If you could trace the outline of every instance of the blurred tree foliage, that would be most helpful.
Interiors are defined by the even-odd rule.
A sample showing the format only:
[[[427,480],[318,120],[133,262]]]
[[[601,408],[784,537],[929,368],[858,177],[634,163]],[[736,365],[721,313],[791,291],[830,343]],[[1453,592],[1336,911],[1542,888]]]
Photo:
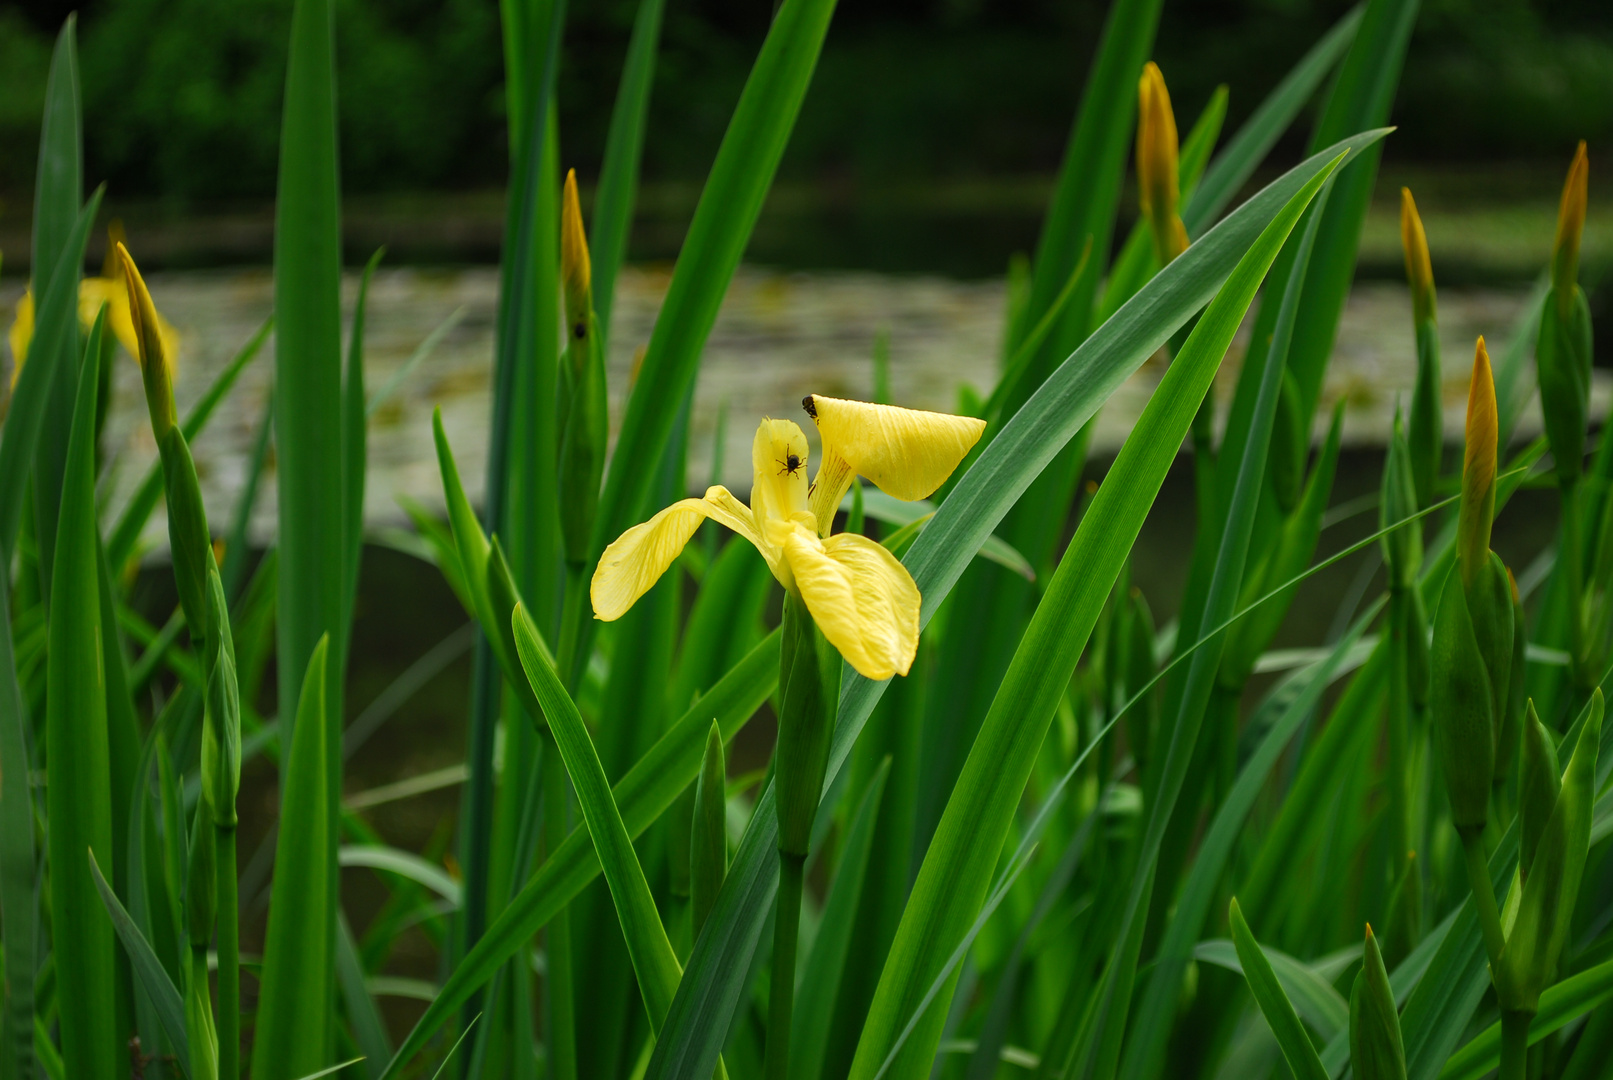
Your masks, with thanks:
[[[1054,169],[1108,2],[1090,0],[862,0],[841,5],[785,165],[786,174],[846,185],[1044,172]],[[265,196],[273,191],[289,0],[86,0],[80,5],[88,174],[112,180],[114,196],[152,196],[176,201]],[[1395,119],[1404,128],[1395,156],[1477,160],[1564,155],[1578,137],[1604,147],[1613,141],[1613,6],[1602,0],[1425,0]],[[506,175],[498,11],[494,0],[338,0],[337,21],[344,185],[350,192],[496,186]],[[700,181],[770,18],[771,0],[670,0],[645,163],[651,180]],[[1230,81],[1234,124],[1348,5],[1346,0],[1168,0],[1157,53],[1181,113],[1191,117],[1218,81]],[[572,7],[560,96],[565,154],[587,177],[597,164],[636,0],[598,0]],[[74,4],[60,0],[5,0],[0,5],[0,189],[18,197],[30,187],[50,36]]]

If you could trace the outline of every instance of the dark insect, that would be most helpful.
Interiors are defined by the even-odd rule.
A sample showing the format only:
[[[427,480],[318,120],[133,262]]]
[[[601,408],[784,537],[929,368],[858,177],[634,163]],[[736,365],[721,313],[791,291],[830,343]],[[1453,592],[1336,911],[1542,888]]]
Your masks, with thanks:
[[[799,456],[792,452],[787,454],[786,459],[776,459],[783,467],[782,472],[787,475],[792,476],[803,467],[804,462]]]
[[[581,340],[585,338],[587,334],[587,323],[583,321],[578,321],[575,325],[573,331],[574,335],[577,340]]]

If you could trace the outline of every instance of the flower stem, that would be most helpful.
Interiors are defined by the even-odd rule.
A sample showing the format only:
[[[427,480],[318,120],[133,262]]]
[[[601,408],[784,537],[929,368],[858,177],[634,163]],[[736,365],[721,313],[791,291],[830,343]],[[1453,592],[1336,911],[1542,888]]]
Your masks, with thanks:
[[[224,1080],[237,1080],[240,1074],[239,1056],[240,1046],[239,1026],[240,1014],[238,900],[236,845],[236,828],[219,826],[216,830],[218,992],[219,1009],[217,1023],[219,1076]]]
[[[1493,977],[1505,943],[1483,845],[1482,835],[1479,831],[1463,832],[1462,838],[1470,886],[1473,893],[1479,922]]]
[[[1576,483],[1561,485],[1561,561],[1567,576],[1570,610],[1569,618],[1571,669],[1575,685],[1583,689],[1595,685],[1596,674],[1588,670],[1588,654],[1584,616],[1584,597],[1585,591],[1579,494],[1580,484]]]
[[[805,857],[780,851],[780,880],[776,898],[775,937],[771,976],[769,1014],[766,1041],[764,1072],[765,1080],[788,1080],[797,944]]]
[[[547,1074],[557,1080],[576,1080],[577,1054],[573,969],[568,908],[562,907],[548,922],[546,936],[546,972],[545,993],[547,1001],[549,1062]],[[552,734],[545,727],[541,766],[544,848],[551,853],[567,834],[567,776]]]
[[[1526,1080],[1528,1043],[1532,1014],[1505,1010],[1502,1014],[1502,1037],[1500,1067],[1497,1080]]]
[[[560,636],[557,658],[557,670],[568,691],[574,694],[581,679],[580,659],[583,624],[589,607],[587,565],[567,563],[567,567]]]

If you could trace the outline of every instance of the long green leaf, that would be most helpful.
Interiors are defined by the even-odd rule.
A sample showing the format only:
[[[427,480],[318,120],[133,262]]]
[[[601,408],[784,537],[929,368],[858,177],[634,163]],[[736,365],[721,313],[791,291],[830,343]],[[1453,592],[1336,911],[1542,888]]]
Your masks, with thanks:
[[[328,792],[322,804],[333,817],[340,794],[340,734],[347,631],[343,624],[347,568],[344,528],[342,377],[340,309],[341,252],[333,11],[332,0],[296,0],[293,10],[281,133],[274,257],[275,367],[275,436],[279,521],[278,676],[278,701],[299,702],[301,682],[319,639],[330,635],[324,709],[332,745],[323,756]],[[326,956],[334,946],[334,921],[329,922]],[[294,731],[285,732],[286,744],[296,741]],[[324,881],[333,891],[335,877]]]
[[[261,1080],[289,1080],[328,1065],[331,1048],[330,1030],[334,993],[334,938],[333,877],[336,860],[328,782],[329,719],[325,711],[328,643],[323,637],[316,645],[304,677],[290,747],[283,761],[283,793],[254,1040],[252,1076]]]
[[[719,306],[747,244],[806,93],[835,5],[835,0],[785,0],[777,10],[734,113],[697,206],[628,404],[597,513],[591,549],[595,559],[608,543],[639,518],[678,410],[668,404],[682,402],[694,383],[701,352],[715,322]]]
[[[792,1023],[792,1044],[797,1047],[789,1065],[789,1080],[820,1080],[837,994],[840,986],[873,843],[874,831],[890,765],[888,757],[869,783],[846,834],[834,879],[824,904],[823,912],[795,1001]]]
[[[23,520],[25,498],[39,443],[55,372],[49,363],[25,364],[17,375],[4,425],[0,429],[0,560],[8,576]],[[30,350],[47,358],[60,351],[68,339],[77,340],[77,300],[79,272],[88,233],[99,210],[103,189],[98,188],[80,211],[69,235],[67,253],[37,300],[39,313]],[[63,308],[73,313],[73,321],[45,315]]]
[[[539,634],[523,607],[518,606],[512,619],[519,658],[543,709],[575,790],[579,807],[591,836],[620,919],[653,1032],[660,1030],[682,972],[657,910],[643,870],[582,717],[562,684]]]
[[[1328,1075],[1272,967],[1271,963],[1250,931],[1234,897],[1231,905],[1230,920],[1238,958],[1252,993],[1274,1034],[1291,1069],[1298,1080],[1329,1080]]]
[[[1286,954],[1261,945],[1261,952],[1298,1016],[1312,1026],[1323,1039],[1330,1039],[1347,1030],[1349,1019],[1349,1004],[1327,979],[1305,964]],[[1194,957],[1238,973],[1245,974],[1236,942],[1225,938],[1199,942],[1193,951]]]
[[[83,253],[75,253],[70,236],[82,197],[82,127],[76,39],[76,15],[68,15],[57,38],[47,81],[35,186],[31,283],[35,302],[50,298],[54,303],[36,308],[36,334],[28,356],[43,373],[46,385],[42,400],[42,427],[34,464],[34,509],[42,593],[50,597],[58,506],[62,497],[80,354],[78,288]],[[59,270],[71,279],[70,288],[47,298],[47,287],[54,283]]]
[[[385,845],[367,844],[363,845],[345,845],[339,848],[337,854],[338,865],[344,868],[362,867],[399,875],[429,889],[456,906],[462,901],[462,886],[441,867],[413,853]]]
[[[1060,696],[1145,517],[1234,332],[1284,241],[1333,168],[1320,169],[1288,202],[1244,254],[1174,360],[1087,511],[1027,629],[974,746],[922,866],[892,949],[852,1068],[853,1078],[868,1078],[890,1050],[897,1027],[914,1009],[919,993],[933,977],[939,952],[959,936],[980,905],[988,878]],[[891,1069],[893,1077],[926,1075],[940,1037],[945,1008],[932,1008]]]
[[[35,875],[34,803],[29,784],[0,784],[0,929],[4,934],[4,1021],[14,1059],[11,1069],[16,1078],[33,1076],[32,1038],[37,922]],[[0,777],[27,776],[29,769],[28,738],[31,730],[17,676],[11,629],[9,570],[0,571],[0,614],[0,645]]]
[[[647,114],[651,94],[665,0],[640,0],[612,113],[593,211],[590,247],[593,301],[598,323],[609,339],[616,275],[626,255],[635,205]]]
[[[99,586],[100,566],[94,497],[94,435],[104,310],[97,318],[77,374],[77,389],[63,482],[52,593],[56,598],[49,625],[46,755],[51,919],[63,1058],[70,1076],[109,1080],[115,1073],[122,1041],[116,1026],[112,927],[100,912],[100,899],[84,856],[87,850],[111,866],[113,856],[107,711]]]
[[[165,1035],[172,1043],[176,1066],[188,1075],[189,1048],[184,1019],[184,1006],[179,992],[160,960],[103,876],[91,851],[89,855],[90,872],[110,921],[132,962],[134,970],[146,992],[151,998]]]
[[[714,718],[729,741],[777,687],[779,636],[775,630],[692,706],[612,790],[629,835],[638,836],[660,817],[698,773],[709,728]],[[599,860],[585,827],[578,827],[559,845],[444,982],[440,992],[402,1044],[383,1076],[393,1078],[476,990],[600,872]]]
[[[1380,130],[1353,137],[1295,167],[1237,209],[1158,275],[1079,347],[1008,424],[956,487],[904,559],[921,591],[921,622],[929,621],[976,551],[1034,479],[1121,383],[1216,293],[1242,255],[1290,198],[1341,153],[1372,144],[1386,133]],[[759,800],[711,919],[719,925],[704,935],[692,954],[668,1026],[657,1043],[647,1076],[697,1076],[715,1064],[724,1018],[738,1005],[741,981],[776,886],[776,830],[770,785]],[[886,684],[871,682],[844,670],[840,709],[825,782],[833,783]]]

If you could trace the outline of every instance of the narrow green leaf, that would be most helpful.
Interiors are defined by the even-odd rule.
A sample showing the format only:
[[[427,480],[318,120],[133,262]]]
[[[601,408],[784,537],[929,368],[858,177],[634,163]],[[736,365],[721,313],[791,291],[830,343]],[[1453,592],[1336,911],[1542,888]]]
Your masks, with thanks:
[[[682,973],[662,923],[642,868],[580,713],[560,682],[549,653],[523,607],[517,605],[513,621],[515,642],[523,667],[540,702],[573,785],[578,802],[616,906],[653,1031],[659,1031]]]
[[[4,936],[4,1022],[14,1059],[14,1076],[28,1078],[33,1072],[33,1027],[38,901],[35,892],[34,800],[29,785],[0,783],[0,930]],[[0,645],[0,777],[27,776],[29,769],[27,740],[31,729],[17,677],[12,631],[9,571],[0,571],[0,614]]]
[[[616,276],[627,250],[635,206],[641,158],[665,0],[640,0],[612,113],[593,210],[590,248],[593,302],[599,325],[609,340]]]
[[[792,1044],[796,1049],[789,1066],[789,1080],[819,1080],[830,1033],[829,1028],[851,940],[856,914],[860,903],[883,792],[890,770],[890,760],[888,756],[870,781],[846,833],[836,873],[827,896],[812,949],[796,995],[792,1023]]]
[[[362,867],[399,875],[429,889],[456,906],[462,901],[462,886],[440,866],[410,852],[383,845],[344,845],[337,850],[337,864],[344,868]]]
[[[876,488],[855,485],[842,501],[841,508],[850,512],[854,498],[860,496],[866,516],[897,526],[920,525],[920,531],[938,509],[932,501],[924,499],[909,501],[898,500]],[[996,535],[988,537],[979,550],[981,556],[1018,574],[1030,582],[1035,580],[1034,569],[1026,558],[1009,543]]]
[[[727,130],[697,206],[628,403],[596,518],[591,549],[594,559],[606,544],[638,520],[677,413],[667,403],[683,402],[694,382],[702,349],[716,319],[718,308],[747,244],[806,93],[835,5],[835,0],[784,0],[777,10]]]
[[[367,1076],[377,1076],[391,1056],[392,1046],[384,1022],[366,979],[364,968],[345,916],[338,912],[337,959],[337,973],[354,1042],[364,1051]]]
[[[1230,918],[1234,944],[1246,979],[1255,999],[1271,1028],[1294,1075],[1301,1080],[1329,1080],[1328,1075],[1273,969],[1270,961],[1250,931],[1235,898],[1231,901]]]
[[[52,593],[56,598],[49,624],[46,759],[49,833],[51,921],[63,1057],[69,1076],[110,1080],[115,1075],[122,1043],[116,1027],[112,927],[100,912],[101,903],[84,853],[94,851],[97,860],[112,866],[113,852],[106,694],[99,587],[100,566],[94,497],[94,436],[104,309],[93,327],[77,376],[77,389],[62,488]]]
[[[1171,365],[1088,509],[1034,615],[980,731],[921,868],[890,955],[853,1064],[852,1078],[871,1078],[894,1044],[897,1027],[913,1012],[946,947],[957,939],[978,909],[1000,847],[1058,701],[1149,508],[1235,331],[1284,240],[1332,171],[1331,166],[1316,172],[1279,212],[1238,263]],[[926,1075],[941,1034],[947,994],[906,1044],[890,1074],[899,1077]],[[1164,822],[1150,821],[1150,839],[1156,848]],[[1129,976],[1121,962],[1122,997],[1129,997]],[[946,506],[965,489],[961,483]]]
[[[714,718],[729,741],[777,687],[779,636],[775,630],[698,700],[612,790],[628,834],[637,837],[665,812],[698,772],[709,727]],[[559,845],[444,982],[439,994],[400,1047],[382,1077],[394,1077],[418,1053],[441,1025],[520,948],[599,873],[599,859],[586,828],[578,827]]]
[[[301,682],[319,639],[329,634],[323,728],[331,742],[321,759],[328,772],[322,805],[333,818],[340,794],[341,759],[339,749],[347,636],[345,586],[348,568],[344,542],[342,376],[340,308],[341,253],[333,10],[332,0],[296,0],[293,8],[282,124],[276,208],[274,272],[276,432],[279,576],[277,669],[279,702],[300,702]],[[335,878],[329,873],[323,880],[333,899],[314,903],[315,910],[325,912],[334,898]],[[329,938],[319,953],[327,957],[334,945],[334,921],[324,920]],[[290,1064],[275,1075],[290,1076],[305,1070]],[[286,744],[296,742],[294,730],[286,731]],[[325,1062],[301,1060],[315,1068]]]
[[[9,571],[23,519],[25,497],[32,472],[55,373],[50,363],[25,364],[16,377],[5,421],[0,430],[0,561]],[[88,233],[99,210],[103,189],[98,188],[78,214],[67,240],[67,256],[60,263],[41,295],[36,295],[38,316],[31,351],[48,358],[61,350],[68,339],[77,340],[77,300],[80,267]],[[72,322],[46,315],[64,307],[72,313]]]
[[[1259,947],[1275,978],[1298,1016],[1316,1029],[1321,1038],[1330,1039],[1346,1031],[1349,1020],[1349,1004],[1329,981],[1309,966],[1287,954],[1265,946]],[[1197,944],[1193,950],[1194,958],[1247,976],[1237,942],[1226,939],[1212,939]]]
[[[46,386],[41,398],[42,422],[34,464],[34,510],[42,593],[50,597],[58,508],[63,495],[64,475],[69,454],[69,427],[74,413],[80,348],[78,304],[78,281],[82,265],[82,251],[76,253],[70,240],[74,219],[82,198],[82,128],[76,37],[76,15],[68,15],[57,38],[46,87],[35,187],[31,284],[36,304],[36,332],[28,357],[42,372]],[[59,271],[70,279],[65,290],[48,295]]]
[[[366,265],[361,276],[341,390],[341,458],[343,570],[343,607],[338,624],[346,638],[350,638],[363,542],[367,454],[367,413],[364,371],[364,343],[368,295],[374,272],[385,252],[384,247],[377,250]],[[344,638],[340,652],[345,655],[349,641]]]
[[[136,975],[155,1006],[155,1012],[172,1046],[176,1065],[188,1076],[189,1048],[185,1026],[183,1001],[169,974],[148,942],[104,878],[91,850],[89,856],[90,872],[111,923],[131,960]]]
[[[335,860],[326,758],[329,743],[326,692],[328,639],[319,639],[302,683],[290,748],[283,761],[282,802],[254,1040],[252,1076],[260,1080],[284,1080],[324,1067],[330,1056],[330,1023],[333,1011],[335,912],[332,903]]]

